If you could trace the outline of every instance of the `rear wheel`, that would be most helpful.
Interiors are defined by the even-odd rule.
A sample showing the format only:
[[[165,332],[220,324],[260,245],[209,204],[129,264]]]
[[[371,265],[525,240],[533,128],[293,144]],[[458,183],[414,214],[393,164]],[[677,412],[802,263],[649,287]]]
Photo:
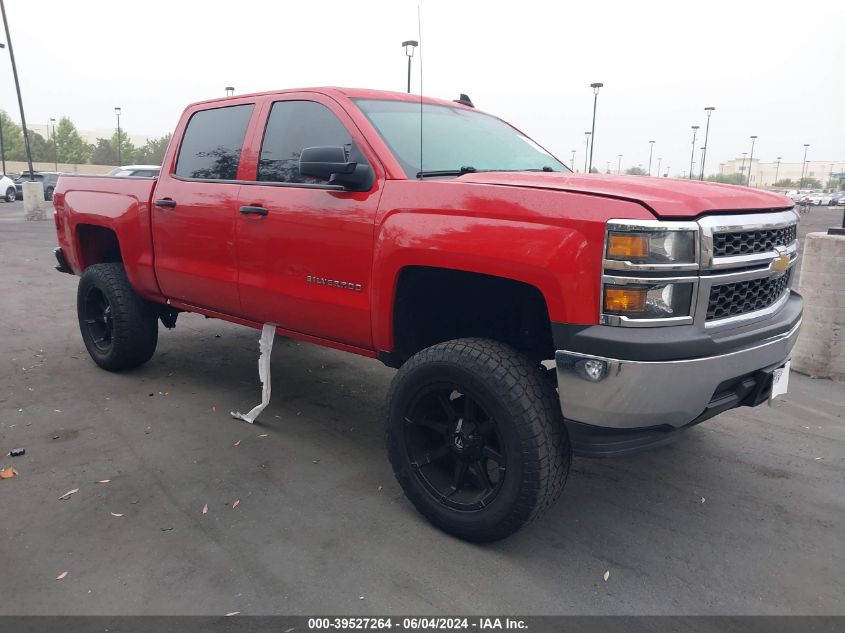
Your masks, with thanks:
[[[6,202],[13,202],[17,199],[16,194],[16,190],[14,187],[10,187],[6,190],[4,198]]]
[[[45,200],[48,201],[52,201],[53,198],[54,188],[53,186],[49,187],[45,190]]]
[[[106,263],[89,266],[80,279],[77,297],[77,310],[82,338],[91,357],[101,367],[110,371],[119,371],[140,366],[152,357],[156,347],[158,330],[157,317],[151,305],[136,294],[129,283],[121,263]]]
[[[498,342],[481,339],[460,339],[425,348],[405,363],[394,378],[388,400],[387,441],[390,460],[403,491],[420,512],[441,529],[463,539],[478,542],[494,541],[508,536],[533,519],[557,498],[564,486],[570,463],[570,447],[554,391],[536,365],[513,349]]]

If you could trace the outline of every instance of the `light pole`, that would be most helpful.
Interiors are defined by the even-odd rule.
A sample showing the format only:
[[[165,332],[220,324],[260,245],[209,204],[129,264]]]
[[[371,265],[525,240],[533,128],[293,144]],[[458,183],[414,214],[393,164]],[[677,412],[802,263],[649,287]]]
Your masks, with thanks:
[[[571,151],[572,155],[570,164],[571,164],[573,171],[575,170],[575,165],[574,161],[575,161],[576,150],[574,149],[572,150]]]
[[[29,168],[29,177],[31,181],[35,180],[30,147],[28,131],[25,119],[25,115],[19,81],[8,22],[6,15],[4,0],[0,0],[0,11],[2,15],[13,73],[21,117],[23,138],[24,137],[27,160]]]
[[[651,140],[652,141],[649,141],[650,146],[649,163],[648,171],[648,175],[651,176],[651,169],[652,163],[653,149],[655,141]]]
[[[657,176],[660,177],[661,175],[661,167],[662,157],[658,157],[658,161],[657,172],[658,172]]]
[[[700,180],[703,180],[704,174],[706,155],[707,148],[709,136],[709,129],[710,117],[712,113],[715,109],[715,107],[705,107],[704,109],[707,115],[706,130],[705,135],[704,150],[702,155],[701,164],[701,171]]]
[[[705,147],[703,146],[699,149],[701,149],[701,167],[702,171],[701,175],[703,176],[703,164],[704,159]],[[702,180],[701,176],[699,179]]]
[[[585,173],[589,173],[588,165],[588,161],[590,153],[590,140],[591,132],[588,131],[584,133],[586,138],[585,161]]]
[[[618,176],[621,172],[621,162],[623,155],[624,154],[620,154],[619,153],[618,158],[617,174]]]
[[[743,152],[742,155],[742,161],[740,171],[741,175],[744,176],[745,167],[745,157],[747,156],[747,152]]]
[[[2,119],[0,119],[0,160],[2,160],[2,175],[5,175],[6,171],[5,158],[5,152],[3,140]],[[0,49],[5,48],[5,44],[0,42]]]
[[[610,161],[607,161],[606,166],[606,174],[610,174],[611,173],[610,168]]]
[[[804,155],[802,165],[802,171],[798,189],[802,189],[803,185],[806,167],[807,153],[808,148],[810,144],[804,144]]]
[[[749,162],[749,166],[746,184],[746,186],[750,186],[750,178],[751,172],[753,165],[753,157],[754,147],[757,137],[755,134],[750,136],[752,142],[750,155]]]
[[[407,60],[407,92],[411,93],[411,71],[412,59],[414,55],[415,49],[418,45],[418,41],[413,40],[403,41],[402,46],[404,47]]]
[[[591,133],[592,137],[592,142],[590,146],[589,165],[588,172],[591,171],[592,165],[592,161],[594,145],[595,122],[596,118],[597,100],[597,96],[601,87],[603,87],[603,83],[598,82],[590,84],[593,89],[594,93],[594,103],[592,123],[592,129]]]
[[[55,171],[59,172],[58,171],[57,145],[55,127],[56,119],[52,117],[49,120],[51,124],[52,130],[52,137],[54,148],[54,157]]]
[[[115,107],[114,111],[117,118],[117,147],[118,159],[117,163],[119,167],[122,164],[121,157],[121,134],[120,123],[121,107]]]
[[[773,185],[777,186],[778,178],[779,168],[782,157],[778,156],[780,157],[777,157],[776,167],[776,171]]]
[[[225,96],[230,97],[234,95],[234,90],[236,89],[232,86],[226,86],[225,89]]]
[[[689,178],[692,179],[693,173],[694,153],[695,147],[695,143],[697,132],[700,126],[696,125],[692,126],[693,133],[691,155],[689,175]]]

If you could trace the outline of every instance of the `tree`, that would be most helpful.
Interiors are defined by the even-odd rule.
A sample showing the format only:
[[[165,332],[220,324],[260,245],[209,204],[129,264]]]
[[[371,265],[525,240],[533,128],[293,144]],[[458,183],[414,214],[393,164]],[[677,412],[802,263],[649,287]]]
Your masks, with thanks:
[[[746,181],[746,175],[739,173],[735,173],[731,174],[718,174],[707,176],[706,181],[739,185],[744,185]]]
[[[783,188],[795,188],[797,183],[788,178],[786,179],[781,179],[773,184],[774,187]]]
[[[53,147],[52,141],[48,141],[38,133],[29,129],[29,135],[30,149],[33,162],[54,162]]]
[[[92,151],[90,159],[91,164],[108,165],[129,164],[133,163],[136,151],[135,147],[131,142],[127,133],[121,129],[120,138],[120,154],[118,157],[118,144],[117,131],[108,139],[98,138],[96,143]]]
[[[135,155],[135,159],[138,164],[150,164],[161,165],[166,150],[173,133],[169,133],[162,137],[157,139],[149,139],[143,147],[138,148]]]
[[[591,167],[590,169],[590,173],[600,173],[597,167]]]
[[[25,146],[23,137],[22,128],[13,121],[10,118],[4,111],[0,111],[0,124],[2,124],[2,130],[4,150],[4,155],[6,160],[22,161],[26,160]]]
[[[625,172],[626,175],[634,175],[643,176],[648,175],[646,171],[640,167],[630,167]]]
[[[822,184],[820,180],[816,178],[812,177],[804,177],[803,181],[799,180],[799,184],[802,189],[822,189]]]
[[[56,144],[59,162],[73,164],[78,164],[87,163],[91,156],[91,150],[90,146],[86,144],[71,121],[68,117],[62,117],[59,121],[55,131]]]

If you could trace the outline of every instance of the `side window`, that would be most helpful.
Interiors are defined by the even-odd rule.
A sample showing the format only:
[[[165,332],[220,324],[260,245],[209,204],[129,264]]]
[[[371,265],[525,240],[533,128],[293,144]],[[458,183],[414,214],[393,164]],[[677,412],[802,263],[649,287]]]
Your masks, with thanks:
[[[241,152],[248,123],[254,106],[249,104],[199,111],[193,114],[186,128],[180,148],[175,174],[180,177],[189,178],[231,180],[236,179]]]
[[[299,175],[299,158],[303,148],[323,146],[344,146],[351,161],[365,162],[364,158],[353,145],[352,138],[344,126],[328,108],[319,103],[308,101],[283,101],[274,103],[270,113],[264,135],[258,167],[257,180],[262,181],[293,183],[324,184],[325,180]]]

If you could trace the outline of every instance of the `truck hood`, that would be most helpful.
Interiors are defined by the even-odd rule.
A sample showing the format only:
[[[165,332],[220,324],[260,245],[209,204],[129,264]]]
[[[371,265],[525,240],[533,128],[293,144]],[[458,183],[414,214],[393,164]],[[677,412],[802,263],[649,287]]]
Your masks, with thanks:
[[[594,174],[589,175],[537,172],[479,172],[464,175],[455,180],[461,182],[505,186],[557,190],[634,201],[644,206],[660,218],[688,218],[714,211],[765,211],[793,207],[793,201],[782,195],[740,186],[684,179]]]

